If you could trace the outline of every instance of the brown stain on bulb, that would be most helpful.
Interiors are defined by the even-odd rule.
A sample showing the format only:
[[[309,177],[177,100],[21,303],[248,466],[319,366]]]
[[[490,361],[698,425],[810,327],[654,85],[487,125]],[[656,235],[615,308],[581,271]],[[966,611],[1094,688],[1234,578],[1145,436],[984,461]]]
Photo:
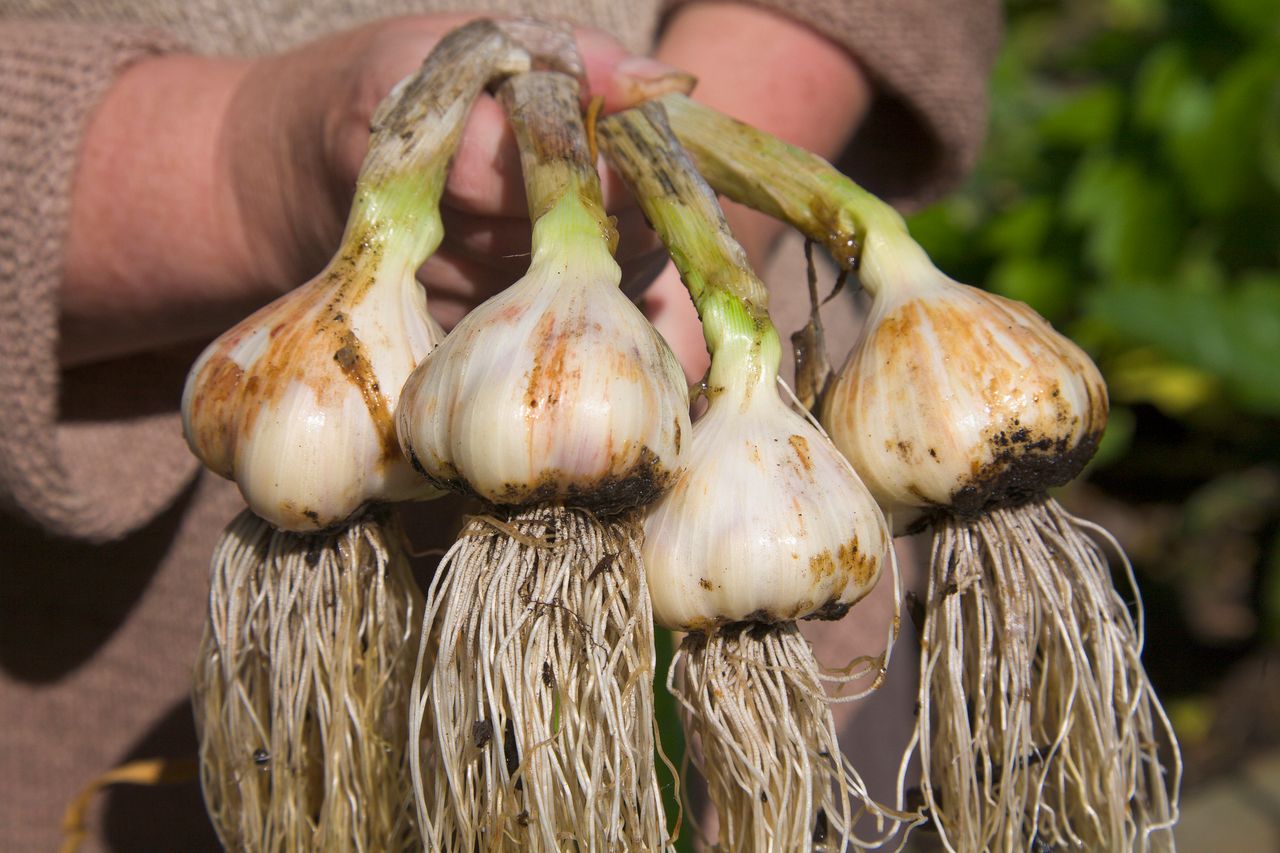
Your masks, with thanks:
[[[360,391],[366,407],[373,422],[381,444],[383,461],[388,462],[400,458],[401,453],[392,416],[391,402],[383,392],[365,348],[354,332],[348,328],[336,334],[341,345],[335,352],[333,358],[347,377]]]
[[[209,467],[228,479],[233,479],[237,443],[252,434],[260,413],[280,403],[289,387],[296,382],[310,389],[322,406],[335,404],[351,385],[359,391],[377,431],[384,466],[402,458],[394,427],[391,404],[379,384],[365,346],[350,327],[349,313],[371,292],[382,250],[375,223],[356,233],[329,270],[237,324],[213,344],[217,349],[200,368],[191,400],[189,444]],[[266,348],[247,369],[240,367],[228,353],[263,327],[268,327]]]
[[[229,408],[234,410],[241,389],[248,385],[257,386],[256,377],[252,377],[246,383],[243,368],[223,352],[219,352],[212,355],[204,364],[197,379],[198,388],[192,397],[188,420],[189,426],[186,438],[190,446],[211,469],[224,478],[232,479],[234,474],[234,451],[238,432],[235,420],[223,415]]]
[[[581,370],[571,357],[572,349],[581,338],[583,321],[579,314],[577,322],[559,323],[556,314],[549,312],[540,318],[535,328],[530,346],[534,356],[528,377],[524,399],[529,418],[544,417],[547,410],[554,408],[564,396],[568,401],[576,399],[576,389],[581,380]]]
[[[801,466],[806,473],[812,472],[813,468],[812,456],[808,443],[804,437],[797,434],[789,436],[788,441]]]
[[[819,582],[828,580],[834,576],[836,571],[836,562],[830,549],[827,549],[809,559],[809,570],[814,580]]]
[[[810,558],[809,571],[814,584],[829,584],[831,595],[828,604],[838,602],[851,584],[867,591],[879,568],[879,560],[874,556],[861,551],[857,536],[833,549],[828,549]],[[811,603],[809,611],[796,613],[795,618],[804,618],[813,608]]]

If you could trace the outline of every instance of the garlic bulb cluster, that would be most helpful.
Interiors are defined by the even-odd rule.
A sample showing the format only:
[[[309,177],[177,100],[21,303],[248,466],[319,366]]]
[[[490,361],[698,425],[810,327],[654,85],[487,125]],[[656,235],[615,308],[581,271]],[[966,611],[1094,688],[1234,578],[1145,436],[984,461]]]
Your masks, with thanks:
[[[888,557],[891,534],[871,494],[828,439],[782,400],[776,388],[775,369],[722,385],[712,377],[713,394],[705,414],[695,423],[686,471],[646,517],[643,553],[656,622],[666,628],[702,632],[722,624],[739,621],[784,622],[815,615],[837,617],[873,588]]]
[[[1072,479],[1092,456],[1105,425],[1108,408],[1106,387],[1096,366],[1078,346],[1057,332],[1029,306],[952,281],[940,272],[903,230],[885,229],[869,233],[859,275],[874,300],[865,333],[827,393],[821,418],[836,445],[848,456],[885,510],[903,524],[923,510],[938,509],[969,517],[990,506],[1019,502]]]
[[[185,435],[193,452],[213,471],[236,482],[254,513],[285,530],[307,532],[339,526],[369,502],[427,498],[439,492],[412,469],[399,450],[392,417],[399,390],[411,371],[444,336],[427,311],[426,295],[414,274],[443,238],[439,204],[448,165],[473,100],[492,77],[528,68],[531,58],[490,20],[459,28],[443,40],[416,74],[401,83],[375,113],[369,151],[358,179],[354,203],[337,257],[314,279],[252,315],[209,345],[190,370],[182,402]]]
[[[507,506],[561,500],[605,511],[644,505],[664,489],[679,470],[690,428],[687,387],[681,368],[667,344],[619,288],[621,273],[611,254],[612,230],[599,201],[598,179],[583,145],[561,131],[536,146],[522,140],[521,149],[534,224],[531,265],[525,277],[469,313],[405,384],[397,413],[399,439],[414,465],[437,485]],[[569,97],[559,115],[577,118],[576,88],[562,78],[550,92],[544,76],[534,73],[511,79],[500,91],[519,136],[530,133],[526,124],[540,119],[521,110],[522,103]],[[553,154],[556,139],[577,150]]]

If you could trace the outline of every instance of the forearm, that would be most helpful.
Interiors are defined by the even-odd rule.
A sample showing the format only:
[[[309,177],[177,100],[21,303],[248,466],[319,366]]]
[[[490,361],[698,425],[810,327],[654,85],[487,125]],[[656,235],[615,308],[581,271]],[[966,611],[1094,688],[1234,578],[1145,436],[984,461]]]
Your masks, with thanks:
[[[126,70],[111,88],[87,125],[75,178],[61,294],[61,360],[67,365],[172,343],[217,330],[264,298],[248,267],[248,250],[229,183],[222,135],[225,112],[250,65],[244,61],[187,56],[145,59]]]
[[[677,9],[664,32],[657,53],[658,58],[689,71],[700,79],[693,97],[755,126],[830,159],[838,155],[854,134],[871,101],[871,85],[854,57],[840,46],[805,25],[761,8],[733,2],[700,2]],[[726,201],[726,214],[736,235],[756,265],[760,264],[781,227],[773,220]]]

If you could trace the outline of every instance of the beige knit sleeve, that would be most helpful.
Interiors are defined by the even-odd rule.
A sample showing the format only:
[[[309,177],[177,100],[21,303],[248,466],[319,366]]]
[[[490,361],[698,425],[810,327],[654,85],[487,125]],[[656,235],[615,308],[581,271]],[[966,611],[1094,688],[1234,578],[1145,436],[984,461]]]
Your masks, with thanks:
[[[916,208],[954,188],[975,163],[985,134],[987,112],[986,79],[1000,41],[1002,22],[998,0],[740,0],[801,21],[849,50],[873,79],[877,94],[867,118],[839,166],[871,191],[902,207]],[[810,95],[819,110],[825,93],[817,90]],[[671,9],[699,0],[667,0]]]
[[[59,286],[76,158],[87,117],[121,70],[139,57],[180,49],[164,32],[142,28],[90,26],[0,20],[0,249],[0,506],[57,535],[102,542],[124,536],[161,512],[190,481],[197,468],[183,441],[176,411],[180,382],[175,366],[157,355],[62,374],[57,363]]]

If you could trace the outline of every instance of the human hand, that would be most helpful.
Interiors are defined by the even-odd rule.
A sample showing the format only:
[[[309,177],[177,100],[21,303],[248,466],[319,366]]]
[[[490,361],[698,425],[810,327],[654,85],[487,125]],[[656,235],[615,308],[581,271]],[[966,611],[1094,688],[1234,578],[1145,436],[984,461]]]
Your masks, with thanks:
[[[227,150],[239,209],[257,245],[252,254],[263,265],[258,276],[285,286],[308,279],[334,251],[369,140],[369,125],[374,109],[396,82],[413,72],[439,39],[467,19],[457,15],[431,15],[385,20],[323,39],[291,52],[262,60],[248,73],[229,109]],[[441,201],[445,239],[418,275],[429,290],[431,310],[447,329],[469,309],[517,279],[527,267],[531,232],[516,144],[501,108],[486,94],[473,107]],[[578,29],[574,36],[583,57],[589,94],[604,96],[606,110],[620,109],[637,100],[636,82],[672,71],[652,60],[629,56],[617,41],[596,30]],[[649,282],[661,270],[666,254],[619,183],[605,180],[606,205],[617,218],[620,236],[618,257],[629,292]]]
[[[384,20],[335,34],[285,53],[254,60],[181,55],[142,59],[120,74],[86,128],[75,180],[61,296],[61,360],[66,366],[214,336],[261,304],[314,276],[336,250],[367,143],[371,113],[393,85],[416,68],[439,39],[468,19],[460,15],[429,15]],[[422,273],[436,317],[448,328],[471,306],[514,281],[527,268],[530,233],[516,148],[499,106],[485,95],[473,109],[442,200],[446,239]],[[627,53],[603,32],[576,30],[590,92],[604,96],[608,110],[639,100],[645,82],[671,70]],[[624,283],[631,291],[660,271],[665,256],[619,183],[605,180],[606,206],[617,216]]]

